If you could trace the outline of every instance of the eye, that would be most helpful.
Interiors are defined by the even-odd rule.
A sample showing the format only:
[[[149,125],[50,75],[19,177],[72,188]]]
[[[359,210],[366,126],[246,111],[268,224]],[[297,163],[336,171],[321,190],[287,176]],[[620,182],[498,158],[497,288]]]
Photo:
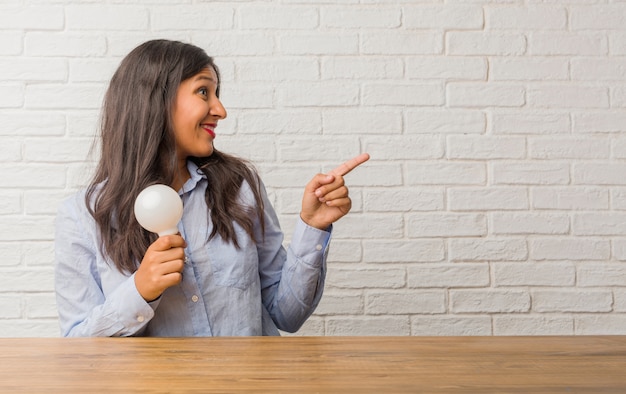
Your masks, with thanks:
[[[198,89],[198,93],[206,97],[208,96],[208,89],[206,87],[202,87]]]

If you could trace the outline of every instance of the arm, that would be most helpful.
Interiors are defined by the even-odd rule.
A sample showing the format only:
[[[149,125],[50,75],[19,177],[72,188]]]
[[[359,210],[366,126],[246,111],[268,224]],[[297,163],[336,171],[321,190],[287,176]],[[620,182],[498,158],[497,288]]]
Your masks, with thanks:
[[[59,209],[55,224],[56,229],[55,244],[55,286],[60,327],[62,336],[127,336],[139,334],[153,316],[158,301],[148,305],[135,287],[134,275],[126,276],[116,272],[108,272],[107,277],[115,278],[113,283],[103,286],[102,279],[97,266],[98,247],[90,236],[96,232],[95,225],[85,208],[81,209],[83,202],[80,194],[64,202]],[[107,265],[105,270],[117,270],[113,265]],[[102,287],[111,287],[105,294]]]

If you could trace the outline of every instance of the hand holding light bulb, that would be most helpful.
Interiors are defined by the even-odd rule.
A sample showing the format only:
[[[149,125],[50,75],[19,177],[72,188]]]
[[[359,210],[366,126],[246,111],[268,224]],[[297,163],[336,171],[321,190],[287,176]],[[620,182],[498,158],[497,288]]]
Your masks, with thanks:
[[[176,191],[169,186],[158,184],[147,187],[140,193],[135,201],[134,209],[136,218],[140,225],[147,230],[158,234],[159,238],[149,246],[139,267],[135,274],[135,284],[138,291],[146,301],[151,301],[159,297],[168,288],[181,282],[185,256],[184,249],[186,245],[184,240],[178,233],[177,223],[181,220],[183,212],[182,200]]]

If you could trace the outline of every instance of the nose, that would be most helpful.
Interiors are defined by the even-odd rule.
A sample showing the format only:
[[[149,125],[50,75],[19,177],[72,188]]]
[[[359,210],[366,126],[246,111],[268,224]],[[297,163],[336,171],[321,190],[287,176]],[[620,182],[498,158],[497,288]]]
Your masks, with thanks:
[[[218,117],[220,119],[225,119],[227,116],[227,112],[225,108],[219,99],[219,98],[215,97],[212,101],[209,111],[210,115]]]

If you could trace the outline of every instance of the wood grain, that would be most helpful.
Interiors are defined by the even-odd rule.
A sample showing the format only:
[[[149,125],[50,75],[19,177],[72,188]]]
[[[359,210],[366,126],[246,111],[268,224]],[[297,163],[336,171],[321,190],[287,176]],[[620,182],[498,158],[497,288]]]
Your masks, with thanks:
[[[247,392],[330,393],[370,392],[381,393],[415,392],[542,393],[575,392],[592,393],[626,393],[626,336],[579,336],[575,337],[297,337],[207,338],[36,338],[0,338],[0,392],[45,392],[82,393],[110,392],[173,393]]]

